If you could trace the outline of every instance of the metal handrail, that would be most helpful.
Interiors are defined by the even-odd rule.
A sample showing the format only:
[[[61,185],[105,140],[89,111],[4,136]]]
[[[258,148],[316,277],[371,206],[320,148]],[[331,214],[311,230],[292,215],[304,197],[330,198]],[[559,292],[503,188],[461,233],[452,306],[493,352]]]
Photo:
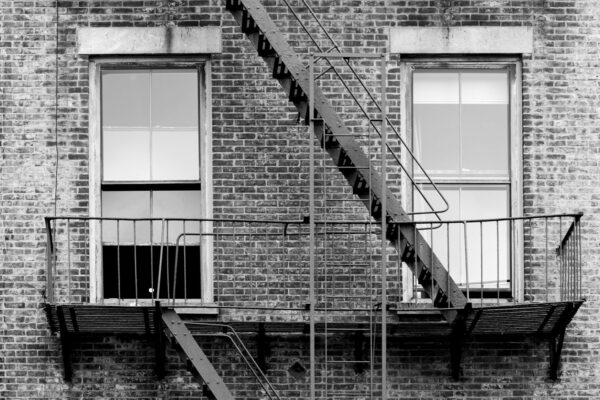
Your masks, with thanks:
[[[381,133],[372,119],[353,93],[348,86],[333,63],[327,58],[327,53],[334,49],[339,53],[343,53],[338,44],[323,25],[311,6],[306,0],[301,0],[315,21],[331,43],[333,47],[324,52],[321,47],[305,25],[288,0],[283,0],[293,16],[298,22],[304,31],[321,54],[316,60],[325,59],[330,66],[329,70],[333,71],[361,111],[364,117],[368,119],[370,124],[381,138]],[[385,121],[390,127],[398,140],[410,156],[413,163],[416,164],[426,178],[428,184],[432,185],[437,194],[444,203],[443,209],[435,210],[428,198],[424,194],[418,184],[407,170],[396,153],[393,148],[386,144],[388,150],[402,170],[407,176],[411,182],[413,188],[416,188],[421,197],[424,199],[431,211],[411,212],[406,215],[420,215],[433,214],[440,220],[439,214],[443,213],[449,210],[449,203],[445,197],[414,154],[410,147],[401,136],[396,128],[392,123],[390,119],[386,117]],[[362,79],[358,74],[350,62],[348,57],[342,57],[345,63],[368,96],[380,112],[382,111],[381,107]]]
[[[273,397],[269,392],[269,391],[273,393],[276,399],[281,400],[279,395],[265,375],[260,367],[256,362],[243,342],[233,327],[227,324],[200,322],[186,322],[186,325],[207,326],[229,330],[231,334],[220,333],[193,334],[193,336],[225,337],[229,339],[232,343],[242,358],[244,362],[252,372],[255,377],[269,398],[273,399]]]

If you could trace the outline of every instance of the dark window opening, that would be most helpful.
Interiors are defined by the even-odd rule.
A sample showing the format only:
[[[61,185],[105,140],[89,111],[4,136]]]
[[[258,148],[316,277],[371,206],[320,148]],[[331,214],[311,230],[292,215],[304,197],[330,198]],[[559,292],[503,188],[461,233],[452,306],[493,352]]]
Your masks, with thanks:
[[[201,299],[200,247],[187,245],[184,249],[180,246],[177,263],[177,276],[174,297],[173,292],[175,273],[176,246],[165,246],[162,251],[162,270],[160,284],[160,293],[158,288],[161,253],[161,246],[127,246],[103,245],[104,289],[104,298],[139,299],[154,299],[159,292],[161,298],[173,297],[180,299]]]

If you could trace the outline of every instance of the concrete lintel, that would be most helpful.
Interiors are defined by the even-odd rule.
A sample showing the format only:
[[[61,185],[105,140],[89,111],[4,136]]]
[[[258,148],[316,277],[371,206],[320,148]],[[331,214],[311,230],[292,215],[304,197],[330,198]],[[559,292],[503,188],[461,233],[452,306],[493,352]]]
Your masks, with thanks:
[[[222,52],[221,37],[221,27],[153,27],[149,28],[139,27],[121,27],[99,28],[81,27],[77,29],[77,52],[81,55],[112,55],[151,54],[209,54]]]
[[[451,27],[447,28],[431,27],[390,27],[390,52],[405,54],[527,54],[533,52],[533,29],[529,27]]]

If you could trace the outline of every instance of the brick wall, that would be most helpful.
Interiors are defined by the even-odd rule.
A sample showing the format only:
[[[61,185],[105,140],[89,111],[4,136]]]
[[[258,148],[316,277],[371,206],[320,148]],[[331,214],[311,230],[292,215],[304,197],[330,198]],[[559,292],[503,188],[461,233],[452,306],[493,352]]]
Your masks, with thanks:
[[[307,151],[310,141],[306,129],[296,125],[294,109],[219,0],[160,1],[59,1],[57,37],[55,1],[5,1],[0,3],[0,111],[0,195],[1,247],[0,282],[0,399],[93,398],[190,398],[199,396],[199,388],[170,353],[167,378],[157,383],[152,371],[153,350],[145,338],[109,337],[84,337],[74,345],[75,377],[72,385],[63,382],[59,340],[50,335],[42,308],[45,283],[43,215],[88,214],[88,61],[75,55],[75,29],[79,26],[222,26],[223,54],[213,56],[213,159],[215,216],[298,217],[308,211]],[[448,343],[389,342],[390,397],[422,398],[593,399],[600,397],[599,381],[600,357],[597,353],[599,299],[598,244],[600,189],[599,57],[600,7],[591,1],[533,1],[319,0],[311,3],[346,51],[386,50],[388,26],[533,26],[536,52],[523,56],[523,169],[525,214],[583,211],[584,295],[588,299],[567,331],[560,382],[546,382],[547,346],[532,342],[489,342],[468,344],[463,359],[464,378],[455,383],[450,377]],[[307,398],[307,377],[294,378],[286,371],[295,360],[308,367],[308,345],[304,337],[279,337],[272,342],[269,376],[282,392],[283,398]],[[210,354],[237,395],[251,398],[257,390],[239,370],[237,361],[223,343],[213,343]],[[280,0],[264,1],[299,52],[306,52],[306,44]],[[334,366],[333,381],[358,394],[369,385],[370,373],[356,374],[351,366]],[[351,191],[326,158],[322,174],[330,195],[351,198]],[[352,337],[332,337],[330,356],[351,359]],[[339,202],[337,214],[356,212],[360,207],[348,202]],[[375,65],[366,63],[359,71],[372,78]],[[254,271],[244,274],[250,285],[261,279]],[[357,110],[342,109],[350,118]],[[399,59],[391,57],[392,72]],[[399,107],[393,116],[402,119]],[[391,87],[391,98],[399,92]]]

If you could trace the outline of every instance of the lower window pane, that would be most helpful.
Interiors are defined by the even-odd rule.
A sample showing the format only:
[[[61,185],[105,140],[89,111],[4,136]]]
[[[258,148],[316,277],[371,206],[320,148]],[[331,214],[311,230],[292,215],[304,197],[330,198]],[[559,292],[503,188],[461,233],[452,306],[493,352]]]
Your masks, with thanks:
[[[421,226],[421,233],[429,244],[433,243],[434,252],[459,286],[466,288],[467,284],[472,291],[510,288],[510,222],[506,221],[493,222],[469,223],[465,231],[463,224],[445,224],[435,229],[426,229],[430,226]],[[438,187],[450,205],[450,211],[442,215],[443,220],[500,218],[509,217],[509,185],[439,185]],[[433,188],[430,186],[423,189],[423,193],[430,199],[439,197]],[[417,211],[425,210],[424,201],[415,201]],[[431,218],[421,216],[420,220],[430,220]]]
[[[199,219],[201,215],[201,192],[192,190],[186,191],[181,191],[153,191],[152,214],[154,218],[176,218]],[[200,224],[197,222],[186,222],[184,226],[183,221],[167,221],[164,226],[158,220],[153,226],[155,242],[162,238],[170,244],[176,244],[178,238],[182,244],[184,232],[185,234],[185,240],[187,244],[198,243],[200,229]]]
[[[150,218],[150,191],[104,191],[102,194],[102,216],[109,218]],[[102,239],[104,243],[135,244],[148,244],[150,241],[150,226],[148,221],[138,221],[134,223],[131,221],[113,221],[104,221],[102,224]]]

